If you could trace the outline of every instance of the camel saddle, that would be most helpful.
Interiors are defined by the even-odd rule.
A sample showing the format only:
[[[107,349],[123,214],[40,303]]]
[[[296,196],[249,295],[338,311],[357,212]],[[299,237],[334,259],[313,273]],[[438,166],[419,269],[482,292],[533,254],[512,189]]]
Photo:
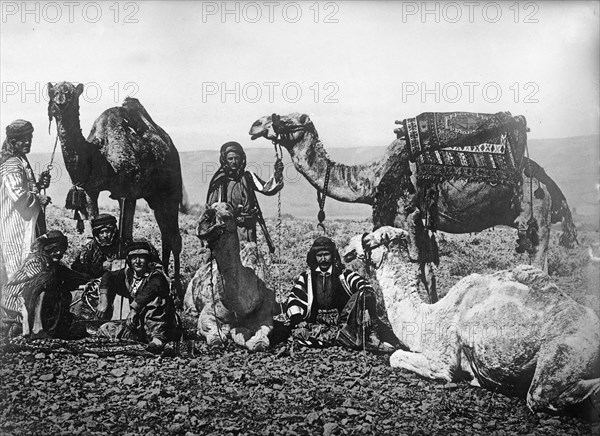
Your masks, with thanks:
[[[401,121],[402,127],[395,132],[403,132],[409,149],[409,159],[417,165],[417,182],[427,184],[459,179],[496,184],[518,185],[525,152],[527,127],[525,118],[521,116],[514,117],[508,112],[500,112],[496,114],[487,114],[463,112],[435,113],[429,112]]]

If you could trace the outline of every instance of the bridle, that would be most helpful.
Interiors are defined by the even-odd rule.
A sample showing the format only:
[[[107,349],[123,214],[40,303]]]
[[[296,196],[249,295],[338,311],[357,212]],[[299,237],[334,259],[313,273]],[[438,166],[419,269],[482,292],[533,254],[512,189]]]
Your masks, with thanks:
[[[367,272],[370,274],[372,273],[372,269],[378,270],[382,264],[385,259],[386,254],[382,255],[380,262],[376,265],[373,263],[371,254],[373,250],[365,243],[366,237],[369,233],[365,232],[361,238],[361,244],[363,251],[364,255],[356,257],[361,258],[364,261]]]
[[[298,132],[307,132],[316,133],[316,131],[313,122],[311,121],[305,124],[299,125],[285,125],[281,120],[281,116],[274,113],[271,115],[273,130],[276,136],[272,141],[274,145],[275,144],[280,146],[282,142],[287,142],[291,141],[291,134]]]

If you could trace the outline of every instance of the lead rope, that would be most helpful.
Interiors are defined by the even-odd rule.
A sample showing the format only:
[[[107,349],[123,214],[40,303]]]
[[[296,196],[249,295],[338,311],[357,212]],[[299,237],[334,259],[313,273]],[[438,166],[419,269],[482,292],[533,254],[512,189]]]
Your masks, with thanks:
[[[216,305],[214,286],[213,277],[213,260],[212,249],[209,248],[210,252],[209,264],[210,272],[210,288],[211,292],[212,306],[218,333],[220,340],[224,345],[224,339],[221,329],[219,321],[217,318]]]
[[[47,165],[45,170],[40,174],[40,178],[41,178],[46,174],[50,175],[50,172],[53,168],[53,163],[57,146],[58,142],[58,132],[55,138],[55,141],[52,154],[51,157],[50,163]],[[45,197],[46,195],[46,188],[42,188],[42,193]],[[46,209],[46,205],[43,206],[44,214]]]
[[[277,254],[276,258],[277,262],[276,275],[274,282],[276,287],[276,292],[281,290],[281,279],[280,268],[282,263],[281,256],[282,227],[282,216],[281,209],[282,211],[281,189],[278,192],[278,209],[276,229],[277,233]],[[283,155],[282,149],[280,144],[275,140],[273,140],[276,162],[282,161]],[[284,312],[283,305],[279,300],[280,310],[282,314]],[[275,262],[271,261],[272,265]]]
[[[326,217],[324,209],[326,197],[327,197],[328,186],[330,177],[331,167],[331,161],[328,160],[326,170],[324,186],[322,192],[317,189],[317,198],[319,206],[319,210],[317,218],[319,222],[317,226],[322,229],[324,234],[328,234],[327,233],[326,229],[323,223]]]

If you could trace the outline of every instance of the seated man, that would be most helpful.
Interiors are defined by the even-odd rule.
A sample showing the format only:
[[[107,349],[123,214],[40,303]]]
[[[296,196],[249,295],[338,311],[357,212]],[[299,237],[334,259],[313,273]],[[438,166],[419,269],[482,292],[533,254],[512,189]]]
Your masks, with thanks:
[[[8,338],[18,336],[21,332],[25,336],[44,337],[49,336],[54,338],[71,339],[84,335],[71,330],[73,318],[69,310],[71,301],[71,291],[84,284],[89,280],[88,276],[73,271],[61,262],[63,256],[68,246],[68,238],[58,230],[52,230],[36,239],[29,255],[10,281],[3,287],[0,302],[0,307],[4,313],[2,314],[3,328],[8,331]]]
[[[394,334],[376,316],[376,299],[373,290],[366,280],[356,273],[346,269],[342,263],[334,242],[326,237],[319,237],[314,242],[307,256],[308,269],[297,278],[286,305],[293,337],[301,344],[311,346],[327,346],[336,344],[355,349],[367,349],[389,352],[394,350],[392,344],[383,340],[395,342]]]
[[[119,259],[120,240],[118,236],[117,220],[114,216],[107,214],[101,214],[91,220],[92,233],[93,237],[87,242],[77,254],[71,268],[76,271],[86,274],[92,277],[81,296],[82,303],[79,309],[75,308],[76,312],[84,318],[91,319],[95,317],[99,296],[99,289],[100,279],[105,272],[124,268],[124,260]],[[109,320],[112,315],[108,310],[105,315]]]
[[[94,278],[100,278],[107,271],[113,270],[113,261],[117,260],[119,256],[119,247],[120,241],[118,236],[117,221],[114,216],[107,214],[101,214],[91,220],[92,233],[93,237],[87,242],[77,254],[74,261],[71,266],[73,270],[84,273]],[[124,265],[121,266],[120,270]]]
[[[144,240],[135,240],[126,248],[126,267],[117,271],[108,271],[102,277],[100,288],[100,298],[97,310],[99,317],[103,317],[105,313],[111,307],[117,293],[130,300],[130,312],[124,323],[118,322],[110,322],[102,325],[98,332],[99,335],[120,339],[129,339],[141,342],[148,343],[147,350],[154,353],[160,353],[164,348],[166,342],[176,340],[181,332],[181,321],[176,313],[174,303],[170,293],[168,280],[159,261],[156,249],[148,242]]]

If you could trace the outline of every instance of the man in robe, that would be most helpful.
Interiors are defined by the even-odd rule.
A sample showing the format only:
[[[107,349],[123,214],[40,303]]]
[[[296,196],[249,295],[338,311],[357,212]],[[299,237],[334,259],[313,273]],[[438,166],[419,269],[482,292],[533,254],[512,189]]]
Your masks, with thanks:
[[[307,255],[307,263],[309,268],[298,276],[287,300],[286,313],[290,320],[292,337],[301,344],[309,346],[328,346],[336,344],[355,349],[367,349],[376,351],[391,352],[397,340],[391,331],[376,315],[376,299],[373,289],[365,279],[358,274],[344,267],[334,242],[326,237],[319,237],[314,242]]]
[[[68,238],[59,230],[52,230],[37,238],[31,249],[31,252],[9,282],[3,286],[0,301],[1,322],[0,326],[10,339],[21,334],[38,338],[50,337],[68,339],[73,339],[86,333],[71,330],[74,319],[69,309],[72,299],[71,292],[87,282],[89,277],[72,270],[63,263],[62,259],[68,247]]]
[[[216,202],[226,202],[232,206],[238,227],[238,233],[241,241],[256,242],[256,224],[262,220],[262,215],[255,193],[256,191],[268,196],[274,195],[283,188],[283,164],[279,159],[275,164],[274,174],[266,183],[255,174],[246,170],[246,153],[238,142],[227,142],[220,148],[220,168],[210,181],[207,198],[207,205],[211,205]]]
[[[38,236],[46,232],[43,208],[51,202],[50,198],[39,191],[48,187],[50,180],[50,173],[44,172],[39,184],[36,180],[31,166],[26,156],[31,150],[33,127],[29,121],[19,119],[12,122],[6,128],[6,137],[2,145],[0,156],[0,252],[6,280],[11,280],[28,255],[30,247]]]

